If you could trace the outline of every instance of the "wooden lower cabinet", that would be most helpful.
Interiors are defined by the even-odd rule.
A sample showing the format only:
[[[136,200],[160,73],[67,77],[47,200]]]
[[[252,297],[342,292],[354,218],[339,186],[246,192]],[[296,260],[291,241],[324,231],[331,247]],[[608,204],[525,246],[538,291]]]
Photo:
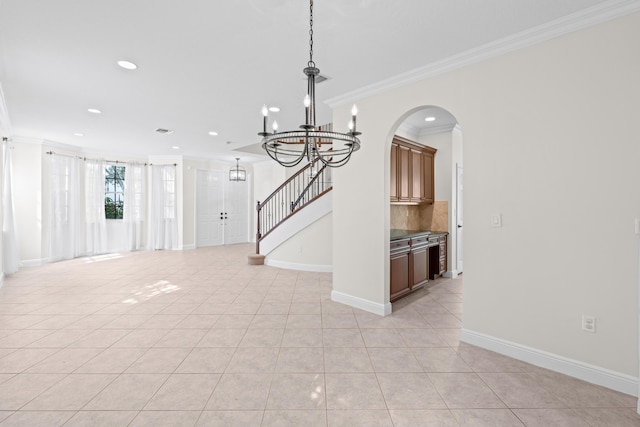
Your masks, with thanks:
[[[409,268],[410,262],[410,239],[403,239],[392,241],[390,247],[390,300],[393,301],[402,297],[410,292],[410,272]]]
[[[411,237],[394,240],[390,242],[390,301],[392,302],[424,286],[428,281],[442,275],[447,270],[447,234],[428,235],[424,234]]]
[[[427,283],[429,272],[429,255],[428,238],[424,237],[420,238],[411,239],[410,266],[410,285],[411,291],[418,289]]]
[[[402,239],[392,241],[390,245],[390,301],[396,300],[406,295],[411,292],[420,288],[426,284],[429,276],[429,242],[428,235],[425,235]]]

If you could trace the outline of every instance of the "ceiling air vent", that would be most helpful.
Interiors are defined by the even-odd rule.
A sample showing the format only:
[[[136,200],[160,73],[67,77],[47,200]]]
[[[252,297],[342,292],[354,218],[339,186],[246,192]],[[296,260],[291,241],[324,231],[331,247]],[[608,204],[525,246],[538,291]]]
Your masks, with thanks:
[[[164,134],[169,134],[175,132],[172,130],[162,128],[158,128],[155,130],[157,133]]]
[[[329,79],[330,78],[326,76],[321,74],[318,74],[315,78],[315,83],[318,84],[323,82]]]

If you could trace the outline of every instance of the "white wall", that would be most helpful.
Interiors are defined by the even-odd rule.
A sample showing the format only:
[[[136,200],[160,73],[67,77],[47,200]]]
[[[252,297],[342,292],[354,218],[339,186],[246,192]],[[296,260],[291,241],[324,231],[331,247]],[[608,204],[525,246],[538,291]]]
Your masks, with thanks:
[[[452,131],[427,135],[421,137],[417,142],[437,149],[434,161],[435,201],[436,200],[449,202],[449,212],[451,212],[451,204],[452,182],[451,175],[452,167],[452,154],[453,150],[452,143]]]
[[[633,218],[640,217],[640,199],[638,195],[640,147],[639,136],[640,98],[640,57],[637,53],[637,42],[640,38],[640,14],[637,13],[358,101],[363,145],[348,165],[335,171],[333,230],[334,292],[356,298],[378,310],[386,308],[389,300],[389,149],[393,133],[401,120],[419,107],[437,105],[453,113],[464,132],[465,193],[465,264],[464,329],[634,378],[638,376],[638,257]],[[597,316],[597,334],[580,331],[581,314]],[[349,101],[334,110],[334,123],[348,116]],[[490,228],[490,215],[502,213],[502,228]]]
[[[258,201],[262,202],[279,186],[287,179],[286,174],[290,169],[282,166],[270,159],[269,160],[253,164],[253,172],[255,177],[256,177],[254,185],[254,207]]]
[[[285,268],[309,271],[319,271],[328,272],[332,271],[332,214],[329,213],[292,236],[291,238],[284,242],[267,255],[264,264]],[[305,209],[314,209],[314,204],[305,207]]]

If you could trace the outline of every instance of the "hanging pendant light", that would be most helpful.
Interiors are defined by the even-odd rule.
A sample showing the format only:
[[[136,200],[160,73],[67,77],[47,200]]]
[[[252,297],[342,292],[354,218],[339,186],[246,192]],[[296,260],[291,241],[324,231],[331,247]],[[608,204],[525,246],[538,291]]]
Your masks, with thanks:
[[[236,158],[236,164],[235,168],[232,167],[229,172],[229,181],[246,181],[246,171],[243,167],[239,167],[239,158]]]
[[[262,147],[270,157],[282,165],[288,167],[298,165],[305,157],[310,164],[318,160],[329,167],[337,167],[342,166],[348,162],[352,153],[360,149],[360,141],[357,136],[361,134],[356,129],[356,121],[357,109],[355,104],[351,110],[352,116],[349,125],[349,132],[345,133],[333,132],[332,126],[322,127],[316,127],[316,113],[315,80],[320,73],[313,60],[313,0],[310,0],[310,41],[309,59],[307,67],[302,70],[307,77],[307,93],[304,98],[305,118],[305,123],[299,126],[301,130],[286,131],[278,132],[277,121],[272,124],[273,132],[267,132],[268,116],[269,110],[265,104],[262,109],[263,119],[263,131],[257,134],[262,136]]]

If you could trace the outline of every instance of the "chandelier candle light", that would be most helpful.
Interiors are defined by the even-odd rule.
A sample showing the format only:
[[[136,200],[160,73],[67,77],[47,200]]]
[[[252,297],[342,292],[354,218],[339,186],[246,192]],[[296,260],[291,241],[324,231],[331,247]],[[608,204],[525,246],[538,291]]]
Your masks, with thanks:
[[[303,71],[307,78],[307,93],[304,98],[305,116],[305,123],[299,126],[301,130],[286,131],[278,132],[278,123],[274,120],[272,124],[273,133],[267,132],[268,117],[269,111],[266,105],[262,106],[263,122],[263,131],[257,134],[262,136],[262,147],[270,157],[282,165],[288,167],[297,166],[305,157],[310,164],[318,160],[329,167],[337,167],[342,166],[348,162],[352,153],[360,149],[360,141],[357,136],[362,133],[356,131],[356,121],[357,109],[355,104],[351,111],[352,117],[349,123],[349,132],[345,133],[334,132],[330,129],[316,128],[316,116],[315,79],[320,73],[313,60],[313,0],[310,0],[310,28],[309,32],[310,40],[309,60],[307,66]]]

